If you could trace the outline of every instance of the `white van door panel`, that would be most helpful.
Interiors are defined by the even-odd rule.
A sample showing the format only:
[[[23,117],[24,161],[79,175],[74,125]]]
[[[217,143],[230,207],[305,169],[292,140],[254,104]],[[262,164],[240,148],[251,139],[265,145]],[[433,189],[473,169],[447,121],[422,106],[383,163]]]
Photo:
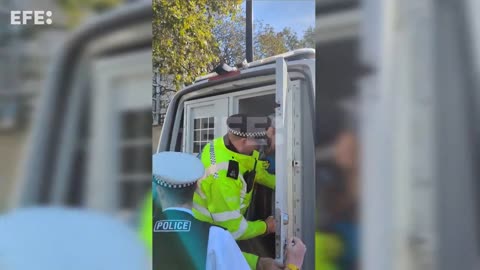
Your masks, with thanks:
[[[183,135],[183,147],[182,151],[184,152],[196,154],[200,153],[203,148],[207,143],[220,136],[226,133],[226,128],[224,124],[228,115],[229,103],[226,97],[201,102],[195,101],[186,102],[184,112],[185,116],[184,121],[185,132]]]
[[[295,184],[301,181],[299,168],[301,161],[295,155],[297,151],[295,148],[299,148],[295,138],[299,137],[296,133],[300,132],[295,127],[295,118],[299,116],[298,112],[296,117],[294,109],[298,100],[297,96],[299,95],[298,83],[296,84],[297,89],[294,89],[295,86],[289,78],[286,63],[282,57],[276,61],[276,102],[278,105],[275,111],[276,117],[276,165],[276,177],[275,202],[276,234],[275,241],[276,261],[283,263],[284,259],[284,249],[287,238],[296,235],[300,233],[299,228],[295,228],[294,219],[300,220],[295,217],[295,211],[294,207],[299,207],[300,201],[294,202],[294,197]]]

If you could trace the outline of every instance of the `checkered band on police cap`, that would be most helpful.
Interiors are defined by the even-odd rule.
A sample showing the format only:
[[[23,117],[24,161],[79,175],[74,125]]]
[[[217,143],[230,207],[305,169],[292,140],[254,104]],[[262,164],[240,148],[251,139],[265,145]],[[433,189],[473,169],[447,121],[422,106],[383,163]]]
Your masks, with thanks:
[[[154,182],[158,185],[169,188],[182,188],[190,186],[196,183],[196,181],[188,183],[182,184],[171,184],[175,182],[175,180],[171,179],[165,179],[158,176],[153,176],[153,182]]]
[[[244,138],[262,138],[266,136],[266,129],[272,124],[269,118],[265,116],[251,116],[244,114],[236,114],[231,116],[227,120],[228,132],[234,135]]]

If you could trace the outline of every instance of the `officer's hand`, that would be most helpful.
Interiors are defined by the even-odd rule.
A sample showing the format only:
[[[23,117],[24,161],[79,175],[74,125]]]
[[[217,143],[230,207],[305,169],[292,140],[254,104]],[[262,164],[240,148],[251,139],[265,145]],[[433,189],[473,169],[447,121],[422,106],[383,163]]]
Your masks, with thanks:
[[[286,265],[291,264],[296,265],[299,269],[302,266],[304,258],[306,251],[306,247],[302,241],[298,238],[296,237],[292,237],[287,240],[286,251],[286,262],[285,260]]]
[[[276,262],[274,259],[266,257],[260,257],[257,264],[257,270],[281,270],[285,267],[284,266]]]
[[[266,234],[275,233],[275,227],[276,223],[274,218],[272,217],[274,216],[269,216],[265,221],[265,222],[267,225],[267,229]]]

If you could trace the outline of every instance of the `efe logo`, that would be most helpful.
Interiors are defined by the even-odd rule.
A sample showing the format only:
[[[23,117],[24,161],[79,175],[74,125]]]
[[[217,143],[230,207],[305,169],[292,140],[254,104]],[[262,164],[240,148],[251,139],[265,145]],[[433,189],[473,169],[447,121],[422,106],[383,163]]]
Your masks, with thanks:
[[[30,11],[27,10],[23,11],[15,10],[17,11],[12,11],[10,12],[11,22],[12,25],[25,25],[29,24],[40,25],[48,24],[49,26],[53,22],[51,18],[52,16],[52,12],[50,11],[44,11],[40,10]]]

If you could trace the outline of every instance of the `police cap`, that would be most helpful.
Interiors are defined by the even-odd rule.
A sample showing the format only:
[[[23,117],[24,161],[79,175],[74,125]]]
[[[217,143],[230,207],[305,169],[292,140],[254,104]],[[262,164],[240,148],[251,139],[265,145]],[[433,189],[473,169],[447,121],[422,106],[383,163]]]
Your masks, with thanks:
[[[254,116],[243,114],[235,114],[228,117],[227,122],[228,132],[240,137],[245,138],[264,138],[266,135],[266,130],[271,124],[270,119],[266,116]]]
[[[201,178],[203,177],[205,170],[201,161],[193,155],[179,152],[159,152],[161,153],[154,154],[152,160],[152,166],[153,182],[161,186],[169,188],[181,188],[193,185]]]

